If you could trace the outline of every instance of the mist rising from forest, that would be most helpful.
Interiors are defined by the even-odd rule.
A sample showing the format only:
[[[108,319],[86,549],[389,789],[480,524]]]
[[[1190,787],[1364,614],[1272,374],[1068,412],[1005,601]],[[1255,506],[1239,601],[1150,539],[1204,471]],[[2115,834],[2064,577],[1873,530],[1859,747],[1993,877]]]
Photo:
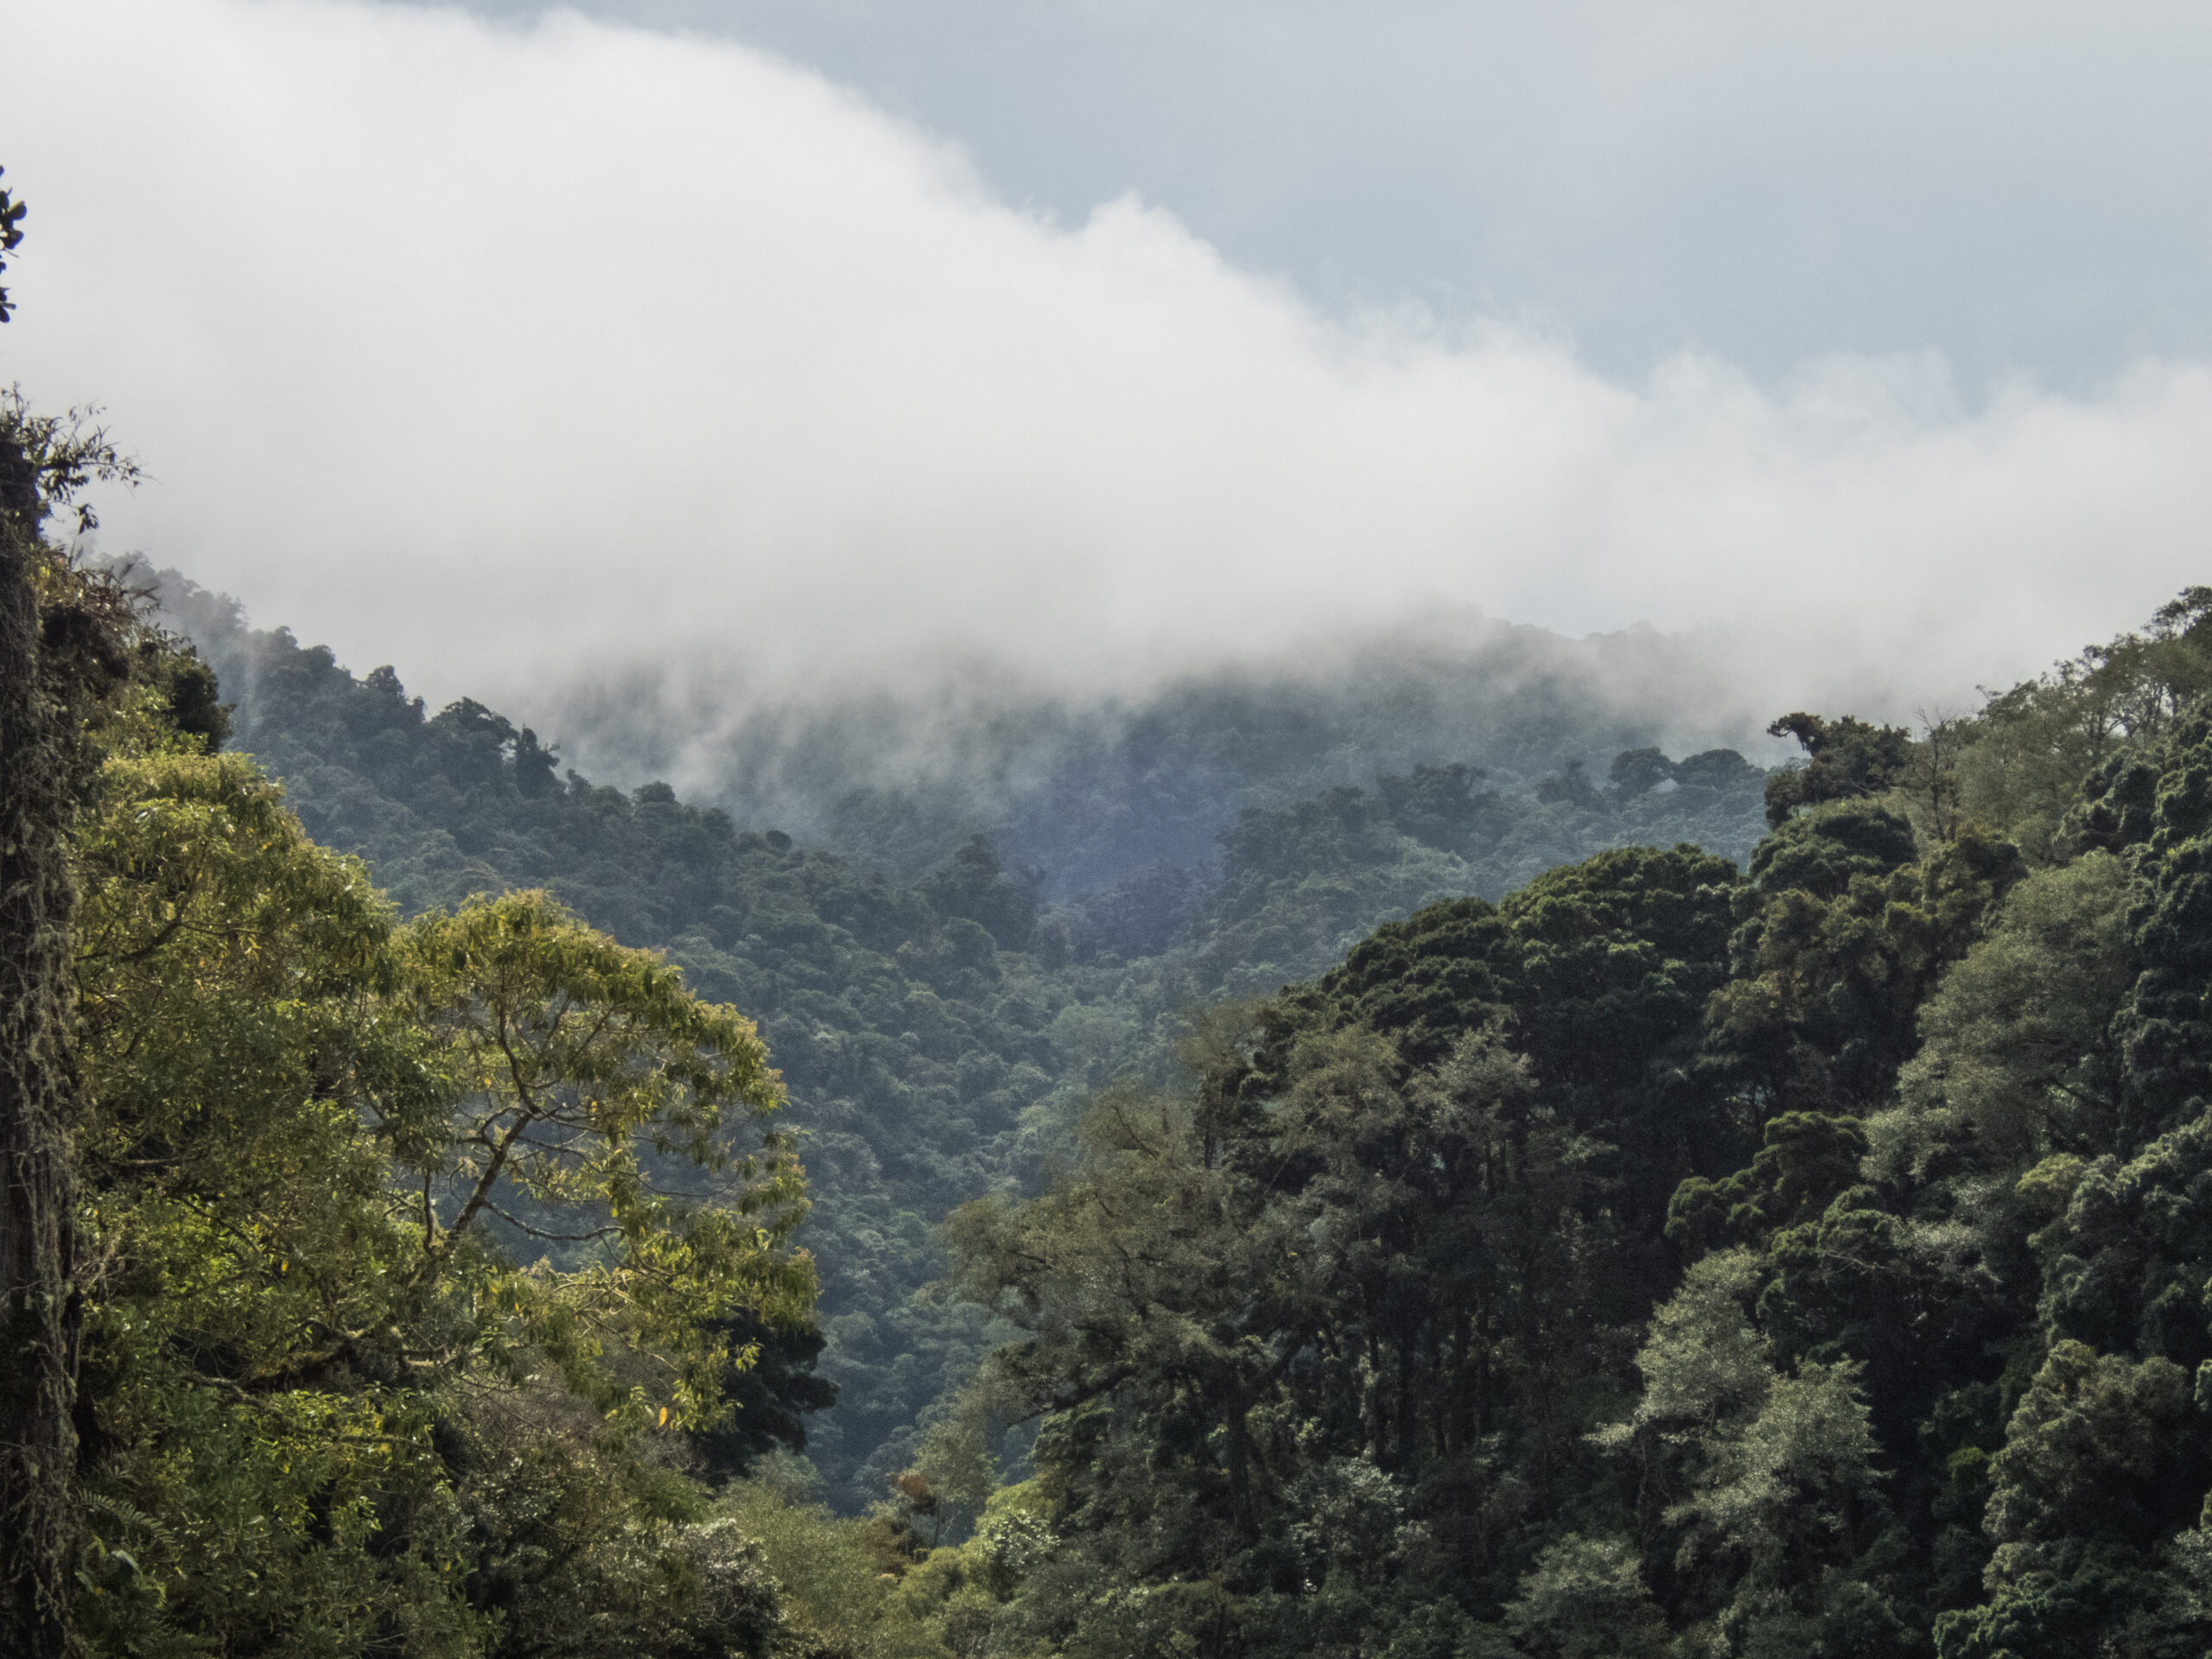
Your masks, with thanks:
[[[1488,649],[1500,617],[1559,632],[1548,672],[1674,746],[1749,741],[1775,711],[1805,705],[1897,718],[1951,706],[2136,621],[2194,575],[2211,495],[2212,372],[2150,360],[2092,396],[2057,397],[2024,381],[1969,399],[1935,356],[1827,360],[1773,386],[1691,352],[1631,385],[1604,378],[1543,329],[1413,312],[1326,316],[1281,283],[1230,265],[1160,208],[1123,197],[1072,226],[997,201],[959,154],[810,73],[741,47],[554,17],[529,28],[327,0],[87,0],[11,10],[0,86],[10,162],[37,215],[3,371],[46,403],[96,395],[154,481],[105,505],[107,550],[144,550],[364,668],[389,659],[434,704],[465,692],[531,720],[601,772],[743,791],[826,752],[895,770],[979,742],[1007,766],[1004,731],[1111,721],[1194,681],[1309,685]],[[87,98],[130,120],[80,119]]]
[[[721,800],[741,817],[884,858],[884,826],[862,817],[879,793],[943,821],[936,839],[923,842],[917,869],[961,826],[1084,813],[1083,797],[1103,790],[1118,800],[1163,787],[1169,774],[1227,801],[1274,806],[1419,765],[1472,763],[1499,784],[1527,785],[1573,763],[1600,774],[1618,751],[1656,743],[1677,754],[1732,746],[1767,759],[1783,748],[1761,731],[1775,712],[1736,679],[1729,640],[1640,628],[1576,640],[1469,613],[1302,644],[1115,690],[1074,690],[979,659],[891,690],[865,687],[747,698],[713,679],[645,672],[594,685],[568,685],[549,715],[570,763],[598,779],[671,779],[690,792]],[[1169,849],[1185,861],[1210,855],[1211,824],[1199,844]]]

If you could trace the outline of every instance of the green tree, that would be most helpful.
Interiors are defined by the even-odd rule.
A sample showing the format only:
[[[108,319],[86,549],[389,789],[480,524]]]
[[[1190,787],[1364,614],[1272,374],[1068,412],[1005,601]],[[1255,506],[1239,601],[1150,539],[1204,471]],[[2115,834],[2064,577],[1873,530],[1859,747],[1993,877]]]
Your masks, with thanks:
[[[1128,1591],[1219,1580],[1229,1599],[1191,1602],[1186,1636],[1228,1619],[1247,1642],[1332,1642],[1357,1625],[1450,1644],[1470,1611],[1495,1614],[1592,1458],[1583,1439],[1624,1385],[1607,1333],[1639,1317],[1669,1267],[1640,1230],[1701,1149],[1682,1077],[1706,997],[1724,977],[1735,873],[1726,862],[1684,848],[1621,849],[1550,874],[1497,905],[1453,900],[1380,931],[1321,982],[1205,1022],[1187,1050],[1194,1093],[1109,1095],[1085,1128],[1087,1158],[1043,1199],[961,1211],[952,1230],[971,1288],[1025,1331],[993,1363],[1014,1397],[1050,1416],[1035,1451],[1061,1550]],[[1103,1625],[1129,1638],[1169,1601],[1135,1599]],[[1432,1604],[1438,1582],[1461,1586],[1448,1614]],[[1065,1605],[1058,1630],[1083,1629],[1089,1614]]]
[[[1866,1134],[1857,1118],[1788,1111],[1768,1120],[1762,1128],[1763,1143],[1749,1166],[1719,1180],[1694,1175],[1680,1184],[1669,1200],[1665,1236],[1694,1254],[1728,1241],[1766,1243],[1775,1230],[1816,1220],[1836,1196],[1856,1182],[1867,1147]]]
[[[2146,626],[2056,664],[2046,674],[1992,696],[1970,728],[1956,765],[1961,807],[1965,815],[2013,841],[2037,862],[2063,861],[2082,827],[2096,836],[2119,828],[2113,821],[2099,832],[2095,810],[2084,811],[2084,780],[2096,779],[2108,804],[2111,784],[2137,770],[2177,727],[2190,701],[2212,687],[2212,641],[2204,625],[2212,607],[2212,589],[2192,586],[2159,610]]]
[[[2055,1345],[2013,1415],[2004,1447],[1994,1461],[1986,1529],[1998,1545],[1987,1573],[1992,1599],[1980,1607],[1946,1613],[1936,1624],[1936,1645],[1943,1659],[1989,1659],[2011,1651],[2069,1658],[2116,1651],[2185,1652],[2202,1646],[2202,1624],[2162,1633],[2188,1646],[2157,1641],[2116,1649],[2112,1637],[2164,1599],[2156,1550],[2177,1491],[2169,1442],[2188,1411],[2186,1375],[2160,1357],[2134,1362],[2068,1340]]]
[[[1094,1469],[1124,1456],[1116,1428],[1138,1418],[1169,1442],[1221,1433],[1222,1457],[1199,1459],[1187,1524],[1201,1532],[1217,1528],[1248,1542],[1257,1536],[1262,1502],[1250,1415],[1296,1352],[1283,1338],[1281,1313],[1318,1268],[1263,1211],[1262,1192],[1210,1151],[1187,1103],[1166,1096],[1113,1090],[1086,1117],[1082,1133],[1089,1156],[1082,1176],[1017,1209],[988,1199],[956,1211],[947,1227],[970,1293],[1024,1326],[1026,1336],[993,1360],[1015,1396],[1061,1419],[1052,1437],[1063,1449],[1096,1440]],[[1058,1495],[1059,1508],[1111,1511],[1144,1498],[1109,1483]],[[1058,1481],[1084,1478],[1064,1452]],[[1115,1264],[1110,1274],[1091,1271],[1100,1260]]]
[[[77,952],[88,1103],[84,1142],[95,1245],[107,1269],[91,1291],[86,1371],[93,1497],[82,1608],[95,1641],[111,1650],[295,1643],[353,1648],[391,1623],[427,1653],[466,1646],[471,1622],[449,1565],[462,1551],[457,1515],[429,1439],[434,1423],[405,1362],[417,1340],[402,1291],[414,1259],[391,1199],[389,1166],[360,1118],[371,1096],[438,1098],[420,1036],[377,1012],[397,985],[388,912],[358,865],[314,849],[245,759],[192,753],[178,741],[110,760],[76,852],[86,898]]]
[[[2126,1069],[2120,1132],[2123,1144],[2139,1144],[2161,1130],[2202,1112],[2212,1079],[2212,1019],[2206,1013],[2205,992],[2212,983],[2212,711],[2198,711],[2190,719],[2157,785],[2149,817],[2149,836],[2139,855],[2143,887],[2133,916],[2134,956],[2140,972],[2120,1011],[2117,1027]]]
[[[1903,780],[1913,751],[1910,733],[1901,727],[1876,726],[1851,715],[1829,720],[1802,711],[1778,717],[1768,728],[1769,735],[1794,737],[1808,754],[1804,765],[1772,772],[1765,784],[1765,807],[1769,828],[1779,828],[1797,809],[1878,794]]]
[[[1544,1551],[1534,1569],[1521,1580],[1520,1596],[1505,1608],[1505,1624],[1524,1651],[1552,1659],[1654,1659],[1669,1650],[1667,1624],[1643,1580],[1641,1560],[1633,1541],[1625,1538],[1590,1538],[1571,1534]]]
[[[68,956],[74,893],[67,868],[64,841],[88,769],[79,734],[86,706],[120,669],[109,620],[74,594],[53,592],[60,562],[36,540],[35,523],[13,501],[0,506],[0,772],[9,782],[0,802],[0,1645],[32,1656],[67,1651],[68,1564],[73,1527],[74,1400],[79,1336],[73,1126],[76,1093],[70,1060]],[[20,448],[0,442],[0,474],[28,472]]]
[[[171,732],[111,760],[78,842],[89,1212],[103,1274],[91,1298],[87,1363],[92,1540],[80,1574],[86,1628],[105,1651],[355,1652],[397,1638],[412,1653],[531,1652],[545,1629],[565,1630],[575,1651],[677,1650],[717,1630],[753,1641],[774,1623],[774,1594],[745,1549],[716,1532],[660,1448],[683,1423],[712,1425],[728,1372],[753,1357],[729,1340],[739,1312],[772,1327],[804,1319],[811,1265],[782,1243],[800,1205],[798,1167],[772,1131],[739,1154],[732,1133],[781,1104],[751,1025],[686,995],[671,968],[586,931],[535,893],[472,906],[399,929],[359,864],[314,846],[252,764]],[[659,1190],[679,1166],[712,1181],[715,1202],[682,1200]]]
[[[1750,1250],[1711,1254],[1693,1267],[1681,1289],[1656,1312],[1637,1360],[1645,1389],[1631,1415],[1601,1433],[1600,1443],[1630,1456],[1640,1469],[1647,1525],[1673,1541],[1676,1595],[1687,1612],[1704,1618],[1730,1652],[1856,1653],[1894,1640],[1898,1631],[1885,1598],[1855,1570],[1887,1521],[1869,1411],[1853,1364],[1802,1362],[1786,1374],[1750,1313],[1763,1268]]]
[[[2083,1152],[2110,1143],[2119,1109],[2119,1049],[2113,1020],[2133,978],[2127,871],[2120,861],[2098,849],[2067,866],[2032,874],[2009,895],[1993,927],[1945,975],[1920,1014],[1921,1047],[1899,1073],[1898,1107],[1873,1121],[1883,1168],[1891,1179],[1926,1179],[1970,1139],[1977,1162],[2018,1169],[2055,1152]]]
[[[1754,853],[1750,888],[1738,897],[1743,919],[1732,943],[1731,979],[1709,1002],[1697,1071],[1703,1081],[1733,1101],[1738,1122],[1747,1131],[1781,1111],[1863,1115],[1882,1102],[1916,1046],[1918,1010],[1946,969],[1977,940],[2003,895],[2026,871],[2017,849],[1967,831],[1920,860],[1906,819],[1875,802],[1848,800],[1815,808],[1787,822]]]
[[[407,1096],[378,1115],[378,1127],[410,1185],[419,1243],[413,1286],[429,1294],[503,1253],[486,1238],[496,1225],[521,1248],[605,1243],[606,1256],[559,1272],[547,1257],[533,1267],[498,1268],[473,1292],[480,1309],[500,1307],[522,1342],[554,1357],[577,1393],[612,1406],[613,1382],[597,1359],[611,1337],[670,1362],[661,1397],[678,1422],[709,1426],[719,1416],[721,1379],[731,1360],[724,1319],[739,1308],[787,1324],[804,1318],[815,1294],[810,1259],[782,1248],[803,1214],[803,1179],[788,1137],[767,1129],[741,1154],[729,1147],[733,1112],[758,1129],[785,1100],[752,1021],[689,995],[677,970],[652,953],[624,948],[579,923],[543,893],[521,892],[424,915],[397,937],[405,1009],[433,1043],[432,1061],[448,1091],[435,1119]],[[665,1177],[684,1168],[716,1177],[710,1204],[671,1192]]]

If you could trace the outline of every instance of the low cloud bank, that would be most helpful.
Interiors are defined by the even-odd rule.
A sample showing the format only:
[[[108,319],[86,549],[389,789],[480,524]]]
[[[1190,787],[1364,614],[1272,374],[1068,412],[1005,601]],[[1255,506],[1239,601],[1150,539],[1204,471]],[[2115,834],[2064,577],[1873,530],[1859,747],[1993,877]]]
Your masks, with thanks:
[[[0,0],[0,157],[32,207],[0,369],[46,405],[95,397],[156,481],[105,506],[107,550],[142,550],[364,666],[390,659],[433,700],[467,691],[625,762],[712,775],[719,742],[824,706],[988,704],[995,686],[1032,697],[1140,696],[1191,673],[1327,674],[1402,629],[1471,628],[1474,611],[1580,635],[1642,624],[1690,637],[1660,653],[1674,726],[1700,738],[1796,704],[1898,715],[2008,681],[2140,619],[2203,568],[2212,494],[2212,370],[2150,360],[2090,398],[2050,396],[2024,383],[1965,408],[1938,358],[1815,362],[1778,391],[1695,356],[1630,386],[1596,376],[1557,340],[1401,314],[1334,319],[1220,258],[1164,212],[1124,198],[1064,226],[995,202],[957,154],[810,74],[741,47],[555,18],[526,27],[324,0]]]

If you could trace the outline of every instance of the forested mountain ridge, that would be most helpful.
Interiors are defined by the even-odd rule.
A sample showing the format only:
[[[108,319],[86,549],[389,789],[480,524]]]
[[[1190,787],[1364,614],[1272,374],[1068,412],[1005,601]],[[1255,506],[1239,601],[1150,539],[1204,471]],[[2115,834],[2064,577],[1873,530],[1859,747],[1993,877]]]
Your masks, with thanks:
[[[1034,1186],[1047,1160],[1065,1149],[1083,1098],[1120,1075],[1167,1076],[1173,1036],[1188,1007],[1230,996],[1265,995],[1325,968],[1376,923],[1449,894],[1502,892],[1526,875],[1602,845],[1695,838],[1742,855],[1757,836],[1763,774],[1726,750],[1675,764],[1652,750],[1627,753],[1603,785],[1572,768],[1519,795],[1488,790],[1467,766],[1425,767],[1274,810],[1249,809],[1219,836],[1217,865],[1143,868],[1107,889],[1045,904],[1039,872],[1008,869],[980,837],[912,886],[678,801],[664,785],[624,793],[566,773],[534,734],[466,699],[432,715],[385,668],[359,678],[284,633],[247,630],[232,606],[173,576],[162,579],[164,613],[194,639],[234,704],[232,741],[285,783],[287,804],[319,841],[361,855],[406,912],[474,893],[540,885],[626,944],[664,949],[697,992],[760,1020],[804,1128],[815,1209],[804,1233],[823,1274],[822,1374],[839,1389],[838,1408],[811,1420],[809,1451],[844,1504],[873,1503],[914,1454],[918,1419],[978,1364],[988,1345],[978,1310],[924,1291],[946,1270],[935,1226],[955,1205],[994,1189]]]
[[[1186,1050],[1192,1086],[1117,1094],[1085,1122],[1085,1162],[1039,1199],[971,1205],[953,1223],[969,1289],[1024,1330],[994,1356],[971,1408],[1045,1421],[1023,1503],[1052,1543],[1045,1565],[989,1609],[1001,1652],[1643,1655],[2199,1656],[2212,1649],[2212,1022],[2204,871],[2212,821],[2212,590],[2192,589],[2151,625],[1923,735],[1795,715],[1809,764],[1769,780],[1770,833],[1741,876],[1686,850],[1622,849],[1550,872],[1497,904],[1460,899],[1383,928],[1312,986],[1217,1016]]]
[[[1758,726],[1713,640],[1637,628],[1572,639],[1537,628],[1447,610],[1378,632],[1321,639],[1178,675],[1122,693],[1065,691],[950,664],[892,692],[855,686],[791,696],[772,684],[755,688],[742,715],[729,711],[730,690],[709,685],[682,696],[647,681],[587,689],[562,682],[532,687],[531,702],[558,721],[583,770],[639,783],[654,767],[751,824],[772,823],[907,881],[918,880],[981,829],[1009,862],[1039,868],[1050,899],[1104,889],[1155,863],[1195,867],[1217,858],[1218,833],[1249,807],[1274,811],[1383,776],[1460,763],[1479,769],[1501,796],[1526,798],[1577,765],[1602,776],[1616,754],[1650,747],[1663,731],[1732,741]],[[1509,886],[1547,866],[1516,868]]]
[[[644,788],[622,796],[556,772],[537,741],[468,703],[437,715],[279,636],[236,636],[271,666],[233,734],[273,753],[324,834],[372,842],[427,909],[396,925],[355,865],[314,846],[248,759],[211,752],[224,724],[199,666],[154,639],[102,732],[104,784],[78,842],[96,1225],[130,1249],[88,1314],[85,1630],[102,1650],[189,1652],[204,1643],[463,1652],[1110,1655],[2201,1655],[2212,1639],[2212,1306],[2205,849],[2212,834],[2212,592],[2192,590],[2146,628],[1919,736],[1846,718],[1784,717],[1807,762],[1764,779],[1726,758],[1622,754],[1604,791],[1568,773],[1517,806],[1436,767],[1230,825],[1217,871],[1173,870],[1056,907],[979,839],[911,889]],[[753,1006],[811,1117],[818,1249],[839,1379],[877,1386],[874,1470],[811,1422],[816,1446],[892,1496],[851,1522],[808,1503],[803,1465],[770,1451],[815,1406],[790,1141],[769,1127],[720,1189],[657,1197],[726,1103],[784,1110],[749,1027],[534,893],[435,903],[528,871],[665,931],[667,957]],[[1695,810],[1707,770],[1768,827],[1742,867],[1688,843],[1589,851],[1492,898],[1466,892],[1488,829]],[[621,1060],[570,1046],[556,1008],[579,995],[624,1012]],[[544,1123],[538,1171],[510,1185],[468,1148]],[[512,1086],[474,1060],[508,1008],[531,1057]],[[923,1207],[950,1197],[951,1286],[907,1287],[938,1268]],[[540,1093],[536,1076],[600,1079],[634,1108]],[[1015,1423],[1038,1431],[1006,1484],[992,1459]]]
[[[226,1446],[206,1470],[257,1467],[176,1402],[304,1401],[331,1362],[245,1307],[286,1307],[288,1262],[253,1260],[261,1300],[229,1306],[224,1274],[105,1294],[94,1373],[105,1408],[87,1628],[118,1652],[208,1629],[297,1629],[325,1644],[410,1618],[425,1651],[1157,1656],[1855,1655],[2198,1656],[2212,1648],[2212,1228],[2211,924],[2202,914],[2212,820],[2212,590],[2190,590],[2145,627],[1918,735],[1845,717],[1784,716],[1805,763],[1765,777],[1727,757],[1623,753],[1603,786],[1567,772],[1518,801],[1440,766],[1238,817],[1212,870],[1171,867],[1054,906],[980,838],[911,887],[643,788],[621,795],[558,772],[536,738],[466,702],[438,715],[280,636],[232,635],[265,670],[234,735],[278,766],[321,830],[385,861],[421,916],[392,934],[424,1025],[359,1027],[345,1065],[385,1116],[310,1111],[344,1155],[359,1123],[465,1183],[410,1093],[408,1030],[466,1046],[476,998],[438,988],[496,937],[572,940],[525,959],[623,961],[530,893],[438,906],[529,876],[617,910],[685,975],[754,1008],[808,1123],[828,1362],[875,1439],[864,1453],[836,1439],[848,1400],[811,1414],[809,1450],[889,1496],[850,1521],[809,1502],[806,1464],[770,1450],[821,1397],[790,1301],[811,1262],[755,1274],[757,1306],[716,1326],[753,1362],[721,1375],[671,1303],[605,1360],[567,1334],[604,1269],[591,1247],[551,1243],[537,1265],[484,1231],[485,1359],[569,1367],[565,1395],[529,1395],[548,1463],[501,1474],[497,1436],[438,1441],[427,1417],[403,1465],[318,1457],[255,1560],[283,1584],[340,1570],[292,1617],[264,1596],[222,1600],[225,1528],[248,1524],[162,1446]],[[299,944],[207,959],[229,976],[141,976],[118,1007],[188,1006],[178,1032],[232,1029],[202,995],[316,950],[335,1033],[382,946],[359,878],[289,829],[248,760],[206,753],[205,683],[164,670],[132,718],[177,734],[121,741],[85,868],[100,905],[159,927],[159,838],[233,822],[239,876],[203,902],[244,902],[257,857],[307,860],[262,926]],[[1744,861],[1617,832],[1726,802],[1765,827]],[[128,1061],[98,1095],[203,1160],[259,1120],[168,1121]],[[238,1220],[311,1249],[278,1164],[217,1194]],[[1481,860],[1534,823],[1593,839],[1530,880],[1485,880]],[[181,1265],[212,1247],[190,1211],[140,1199],[127,1225]],[[793,1196],[772,1129],[736,1201],[788,1225]],[[340,1351],[330,1424],[381,1399],[366,1332]],[[545,1236],[568,1177],[503,1200],[514,1239]],[[376,1176],[330,1167],[331,1216],[367,1229]],[[755,1415],[718,1426],[680,1389],[730,1388]],[[953,1201],[944,1284],[928,1208]],[[611,1531],[579,1553],[585,1491]],[[325,1445],[302,1419],[272,1445]]]

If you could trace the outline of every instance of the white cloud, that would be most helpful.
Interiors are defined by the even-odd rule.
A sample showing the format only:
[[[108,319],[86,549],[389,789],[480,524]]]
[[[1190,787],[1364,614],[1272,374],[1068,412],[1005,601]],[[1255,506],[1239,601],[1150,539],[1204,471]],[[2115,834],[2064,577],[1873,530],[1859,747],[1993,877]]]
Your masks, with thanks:
[[[701,689],[891,682],[950,653],[1074,686],[1112,685],[1463,605],[1573,631],[1630,623],[1740,627],[1751,704],[1951,702],[2130,623],[2196,576],[2212,507],[2212,372],[2152,360],[2087,399],[2014,390],[1961,409],[1939,360],[1845,359],[1810,365],[1779,395],[1707,359],[1677,359],[1642,385],[1608,383],[1555,343],[1501,326],[1447,335],[1400,316],[1343,325],[1224,261],[1163,212],[1122,199],[1068,229],[1000,206],[957,154],[811,75],[740,47],[554,18],[530,29],[322,0],[0,0],[0,160],[31,207],[0,367],[45,404],[96,396],[158,481],[108,510],[109,541],[177,564],[363,666],[391,658],[422,689],[550,708],[553,680],[664,671]]]
[[[579,0],[588,11],[687,25],[777,48],[968,146],[1000,193],[1080,221],[1094,203],[1129,189],[1166,204],[1243,267],[1284,271],[1329,302],[1416,293],[1442,311],[1554,317],[1605,372],[1642,376],[1663,355],[1694,344],[1770,380],[1809,353],[1944,348],[1968,385],[2024,366],[2083,391],[2143,351],[2212,353],[2212,10],[2188,0],[1860,0],[1850,6],[1776,5],[1770,0]],[[467,0],[479,10],[535,12],[544,0]]]

